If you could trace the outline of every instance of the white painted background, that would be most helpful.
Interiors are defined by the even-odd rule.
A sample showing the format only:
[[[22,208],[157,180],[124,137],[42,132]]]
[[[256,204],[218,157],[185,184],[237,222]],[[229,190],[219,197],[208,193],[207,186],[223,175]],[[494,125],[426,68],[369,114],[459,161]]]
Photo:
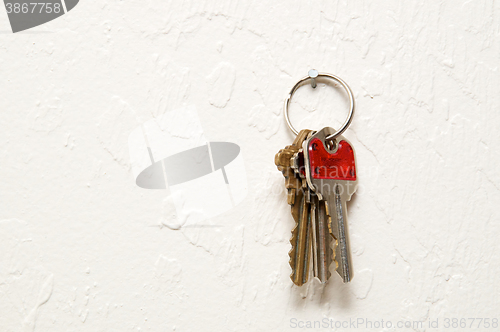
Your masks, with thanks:
[[[11,34],[6,13],[0,9],[0,186],[0,331],[293,331],[289,320],[356,319],[439,322],[442,332],[445,318],[500,318],[499,218],[500,192],[499,155],[500,123],[500,5],[498,1],[261,1],[83,1],[69,14],[25,33]],[[348,208],[355,273],[353,283],[344,286],[335,274],[326,288],[313,281],[300,289],[292,285],[288,263],[289,237],[293,224],[283,189],[283,177],[273,164],[274,154],[294,139],[283,122],[281,106],[289,88],[311,68],[339,75],[351,85],[357,99],[357,114],[345,135],[356,147],[360,189]],[[169,229],[176,216],[166,191],[143,190],[135,185],[129,162],[127,142],[129,133],[142,122],[184,105],[197,107],[208,140],[235,142],[241,146],[249,184],[249,195],[238,207],[210,221],[220,228]],[[325,87],[315,91],[305,88],[296,97],[291,112],[296,127],[318,129],[326,125],[337,126],[344,120],[346,104],[339,93]],[[360,328],[355,331],[402,331],[406,329]],[[493,332],[498,329],[461,329]]]

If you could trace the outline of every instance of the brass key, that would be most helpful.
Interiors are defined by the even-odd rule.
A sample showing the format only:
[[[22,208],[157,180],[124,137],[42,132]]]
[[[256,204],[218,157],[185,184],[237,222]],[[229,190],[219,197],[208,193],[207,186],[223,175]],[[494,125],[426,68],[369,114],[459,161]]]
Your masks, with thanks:
[[[299,175],[301,174],[297,172],[291,167],[295,157],[301,148],[302,144],[311,132],[310,130],[302,130],[291,145],[286,147],[278,152],[275,157],[275,163],[282,172],[285,177],[285,186],[288,191],[288,202],[291,206],[291,212],[296,224],[292,231],[292,236],[290,240],[292,247],[289,253],[290,259],[290,265],[292,269],[291,279],[295,284],[299,286],[308,281],[309,265],[309,257],[311,250],[311,211],[310,196],[306,180]]]

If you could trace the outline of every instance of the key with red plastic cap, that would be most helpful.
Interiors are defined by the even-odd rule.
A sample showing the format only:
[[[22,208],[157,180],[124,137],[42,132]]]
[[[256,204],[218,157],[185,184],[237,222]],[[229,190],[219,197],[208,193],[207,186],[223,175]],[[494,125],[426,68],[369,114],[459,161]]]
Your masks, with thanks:
[[[325,138],[336,132],[333,128],[326,127],[310,136],[303,144],[306,179],[309,187],[317,194],[319,199],[325,201],[331,221],[329,226],[332,234],[336,241],[335,254],[335,260],[337,264],[336,270],[345,283],[350,282],[353,276],[352,261],[349,244],[346,202],[350,200],[357,187],[357,179],[355,163],[355,152],[351,145],[342,135],[330,141]]]

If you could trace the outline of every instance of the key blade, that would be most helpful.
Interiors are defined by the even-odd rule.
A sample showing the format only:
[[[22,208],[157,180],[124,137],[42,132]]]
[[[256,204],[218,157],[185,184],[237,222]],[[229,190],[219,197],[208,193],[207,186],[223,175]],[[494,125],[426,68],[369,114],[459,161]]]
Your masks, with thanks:
[[[311,200],[311,207],[310,211],[311,217],[311,222],[312,230],[311,228],[312,240],[311,238],[312,246],[312,250],[313,272],[313,276],[320,278],[319,274],[321,270],[319,258],[320,253],[318,251],[320,246],[318,242],[322,241],[318,238],[322,235],[318,233],[318,217],[319,219],[318,201],[316,196],[313,196]]]
[[[333,239],[328,226],[329,221],[329,217],[327,213],[325,202],[318,199],[315,195],[316,213],[316,227],[313,229],[316,233],[316,254],[317,258],[315,266],[316,276],[322,283],[326,283],[331,275],[329,269],[333,259],[332,243]]]
[[[334,193],[330,194],[328,200],[328,206],[331,218],[331,227],[332,233],[336,240],[335,259],[338,264],[336,270],[339,275],[345,284],[349,282],[353,279],[352,262],[348,233],[348,225],[346,216],[347,214],[346,205],[346,201],[339,189],[338,185],[334,188]]]
[[[292,237],[290,241],[292,248],[289,253],[290,259],[290,266],[292,269],[292,273],[290,276],[292,280],[297,286],[301,286],[308,281],[309,263],[308,265],[311,242],[310,225],[311,220],[310,215],[310,205],[303,193],[299,193],[297,202],[292,207],[292,214],[296,222],[296,225],[292,231]]]

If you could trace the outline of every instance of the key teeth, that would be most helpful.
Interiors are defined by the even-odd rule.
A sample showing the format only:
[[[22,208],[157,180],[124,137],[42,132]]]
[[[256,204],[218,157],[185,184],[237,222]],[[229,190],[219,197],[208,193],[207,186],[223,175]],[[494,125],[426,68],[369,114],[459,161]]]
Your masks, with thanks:
[[[290,238],[290,242],[292,247],[289,252],[288,254],[290,258],[289,260],[289,264],[292,270],[291,274],[290,275],[291,280],[295,283],[295,279],[296,253],[296,244],[298,233],[298,223],[296,222],[294,227],[292,230],[292,237]]]
[[[299,227],[300,210],[300,206],[304,198],[302,193],[296,191],[300,188],[291,188],[295,186],[290,186],[287,184],[296,184],[296,182],[291,183],[286,176],[286,186],[289,194],[294,189],[296,196],[294,197],[294,201],[291,205],[291,212],[293,219],[295,223],[293,228],[291,232],[292,235],[290,239],[291,248],[289,252],[289,264],[293,272],[290,275],[291,280],[295,283],[296,261],[296,255]],[[293,176],[293,172],[291,172],[293,177],[296,178]]]
[[[289,264],[292,270],[290,277],[292,281],[298,286],[302,286],[306,282],[308,281],[308,274],[307,272],[304,279],[296,276],[297,270],[297,263],[296,259],[297,257],[297,253],[299,229],[299,222],[301,219],[302,210],[301,207],[304,203],[305,198],[302,193],[299,192],[296,197],[295,203],[291,206],[292,214],[295,224],[291,232],[292,235],[290,239],[291,248],[289,252]]]

